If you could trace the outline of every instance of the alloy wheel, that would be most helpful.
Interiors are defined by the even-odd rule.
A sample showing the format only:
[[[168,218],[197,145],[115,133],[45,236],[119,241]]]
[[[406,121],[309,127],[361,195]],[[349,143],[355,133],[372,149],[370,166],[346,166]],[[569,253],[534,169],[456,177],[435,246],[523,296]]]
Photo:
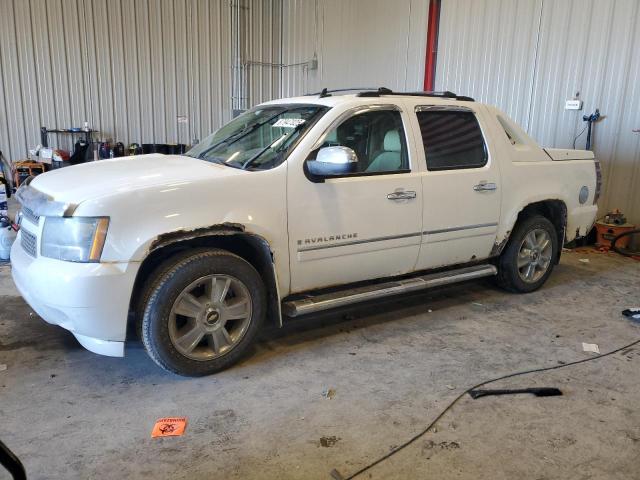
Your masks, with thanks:
[[[212,274],[198,279],[183,289],[174,302],[169,317],[169,337],[176,350],[188,358],[199,361],[208,361],[223,355],[232,349],[242,339],[250,324],[252,313],[252,300],[248,289],[241,281],[234,277],[227,275]]]
[[[524,238],[520,246],[517,259],[517,267],[519,276],[524,282],[531,283],[535,283],[543,277],[549,268],[551,261],[553,246],[551,238],[547,231],[539,228],[529,231]]]

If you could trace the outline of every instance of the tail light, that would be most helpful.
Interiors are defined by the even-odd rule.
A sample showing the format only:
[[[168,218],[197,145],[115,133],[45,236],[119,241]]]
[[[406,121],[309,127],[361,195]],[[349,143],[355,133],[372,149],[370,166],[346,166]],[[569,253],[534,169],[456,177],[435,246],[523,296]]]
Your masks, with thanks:
[[[596,159],[595,161],[596,183],[594,199],[593,204],[597,204],[598,201],[601,193],[602,185],[602,173],[600,161]]]

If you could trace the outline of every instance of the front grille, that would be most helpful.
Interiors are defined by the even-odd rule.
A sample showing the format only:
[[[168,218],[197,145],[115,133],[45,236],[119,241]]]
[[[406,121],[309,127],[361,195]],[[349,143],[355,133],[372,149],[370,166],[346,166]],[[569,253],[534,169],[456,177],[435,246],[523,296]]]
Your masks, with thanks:
[[[23,216],[36,225],[40,224],[39,223],[39,216],[35,214],[32,210],[27,207],[22,206],[22,210]]]
[[[21,245],[25,252],[31,256],[36,257],[37,255],[37,236],[24,229],[21,229],[20,233],[21,235]]]

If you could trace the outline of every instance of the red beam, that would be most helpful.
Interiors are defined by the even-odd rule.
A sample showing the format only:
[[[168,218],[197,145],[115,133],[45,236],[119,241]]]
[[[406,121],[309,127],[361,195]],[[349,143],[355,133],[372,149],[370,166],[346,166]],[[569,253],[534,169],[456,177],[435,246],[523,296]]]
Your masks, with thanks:
[[[440,0],[431,0],[429,7],[427,40],[425,66],[424,89],[426,91],[433,91],[434,89],[435,76],[437,53],[438,34],[439,30]]]

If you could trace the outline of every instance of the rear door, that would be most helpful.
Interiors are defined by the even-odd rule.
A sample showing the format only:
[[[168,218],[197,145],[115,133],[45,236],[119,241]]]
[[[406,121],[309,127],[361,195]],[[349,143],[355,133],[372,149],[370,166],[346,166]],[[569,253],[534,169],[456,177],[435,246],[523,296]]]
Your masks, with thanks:
[[[469,262],[488,258],[495,242],[500,214],[501,192],[499,165],[487,146],[486,136],[483,131],[480,106],[444,105],[423,105],[416,107],[413,116],[414,125],[422,141],[421,151],[427,168],[423,175],[423,196],[424,200],[422,244],[418,264],[419,270]]]

